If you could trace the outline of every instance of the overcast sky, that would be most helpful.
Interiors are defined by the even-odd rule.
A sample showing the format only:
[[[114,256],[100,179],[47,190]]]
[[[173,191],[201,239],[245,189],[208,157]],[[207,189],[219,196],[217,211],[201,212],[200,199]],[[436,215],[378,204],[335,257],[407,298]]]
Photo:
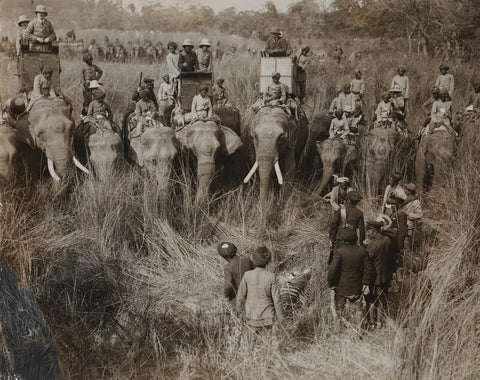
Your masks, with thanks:
[[[264,9],[265,0],[123,0],[123,4],[134,3],[138,10],[144,5],[155,3],[160,3],[166,6],[177,6],[181,7],[193,5],[209,5],[216,13],[224,9],[234,6],[237,11],[252,10],[258,11]],[[273,0],[278,10],[283,12],[287,10],[289,5],[296,2],[295,0]],[[318,0],[322,5],[325,1],[330,2],[330,0]]]

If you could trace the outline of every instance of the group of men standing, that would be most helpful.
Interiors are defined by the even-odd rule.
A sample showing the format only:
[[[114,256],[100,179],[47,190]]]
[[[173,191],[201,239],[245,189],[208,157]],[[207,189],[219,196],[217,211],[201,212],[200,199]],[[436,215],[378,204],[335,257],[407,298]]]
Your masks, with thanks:
[[[387,310],[387,294],[397,267],[401,266],[404,253],[413,251],[415,247],[414,238],[418,231],[418,221],[423,217],[423,211],[416,193],[416,185],[412,183],[402,184],[403,174],[394,171],[384,192],[382,218],[365,222],[363,212],[357,207],[362,198],[361,194],[353,190],[349,185],[349,177],[336,178],[337,184],[327,196],[333,210],[333,215],[329,227],[329,237],[331,244],[331,250],[329,260],[328,286],[335,292],[335,314],[359,327],[365,318],[364,312],[366,306],[368,322],[372,328],[382,327]]]

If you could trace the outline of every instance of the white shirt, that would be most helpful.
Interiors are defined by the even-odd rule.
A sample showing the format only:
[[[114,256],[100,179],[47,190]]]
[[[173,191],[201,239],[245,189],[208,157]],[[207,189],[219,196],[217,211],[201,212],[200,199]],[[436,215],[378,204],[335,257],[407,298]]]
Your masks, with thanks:
[[[178,70],[178,60],[179,56],[177,54],[173,54],[169,52],[166,58],[166,61],[169,74],[170,78],[171,79],[179,77],[180,74]]]
[[[194,96],[192,102],[191,112],[195,114],[200,117],[210,117],[212,114],[212,107],[211,102],[209,97],[207,95],[204,99],[199,93],[198,95]]]

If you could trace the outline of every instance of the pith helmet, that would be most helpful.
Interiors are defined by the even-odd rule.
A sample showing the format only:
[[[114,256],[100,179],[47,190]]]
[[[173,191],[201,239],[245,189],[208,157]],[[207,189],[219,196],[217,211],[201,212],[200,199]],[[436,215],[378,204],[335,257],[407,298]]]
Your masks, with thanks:
[[[199,47],[206,46],[210,47],[211,45],[210,41],[208,40],[210,39],[205,38],[203,39],[202,40],[199,45]]]
[[[89,88],[91,89],[95,89],[99,88],[99,84],[97,80],[91,80],[89,83]]]
[[[38,5],[37,6],[35,10],[35,14],[39,13],[43,13],[47,15],[48,15],[47,9],[45,5],[40,4]]]
[[[194,46],[191,40],[192,39],[185,39],[182,46],[184,47],[188,46],[192,46],[192,47]]]
[[[24,22],[28,22],[30,21],[28,17],[25,15],[20,15],[18,20],[17,25],[20,26],[20,24]]]
[[[276,27],[274,27],[270,30],[270,34],[276,34],[280,35],[281,33],[280,28]]]

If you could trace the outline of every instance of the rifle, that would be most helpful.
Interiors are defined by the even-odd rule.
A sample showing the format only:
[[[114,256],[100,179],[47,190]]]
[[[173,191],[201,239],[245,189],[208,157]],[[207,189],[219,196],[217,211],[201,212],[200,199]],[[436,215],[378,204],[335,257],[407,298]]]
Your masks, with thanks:
[[[143,72],[140,73],[138,88],[139,87],[141,87],[143,76]]]

